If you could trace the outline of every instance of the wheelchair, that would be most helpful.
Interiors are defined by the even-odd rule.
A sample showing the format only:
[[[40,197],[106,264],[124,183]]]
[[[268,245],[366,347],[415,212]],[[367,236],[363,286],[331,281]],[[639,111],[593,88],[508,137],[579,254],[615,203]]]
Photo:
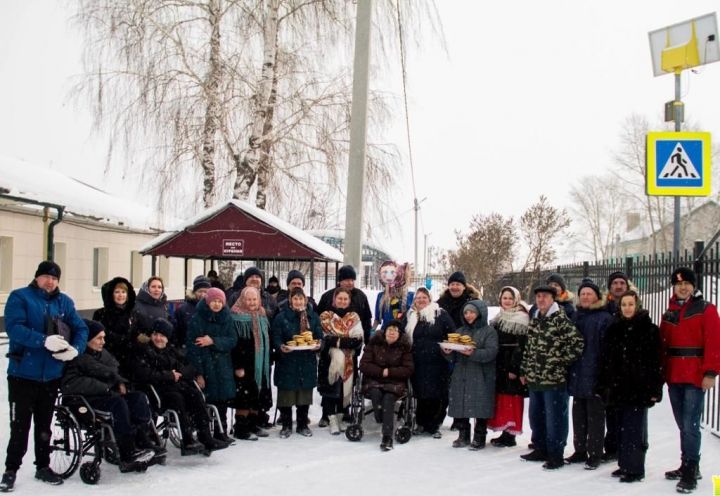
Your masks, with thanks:
[[[71,477],[79,468],[81,480],[85,483],[93,485],[98,483],[101,477],[101,463],[103,459],[112,464],[119,464],[120,454],[112,428],[113,418],[111,413],[95,409],[90,405],[85,397],[78,395],[60,395],[56,404],[52,426],[52,436],[50,446],[50,468],[64,479]],[[93,456],[91,461],[81,462],[85,456]]]
[[[411,439],[412,433],[416,427],[416,422],[417,400],[414,398],[411,381],[407,381],[407,393],[399,398],[395,405],[396,417],[396,426],[394,437],[398,444],[405,444]],[[366,407],[365,402],[365,396],[362,392],[362,373],[358,373],[353,385],[352,396],[350,407],[350,416],[351,422],[347,427],[345,432],[346,438],[350,441],[356,442],[361,441],[364,435],[363,422],[365,416],[373,413],[372,406]]]

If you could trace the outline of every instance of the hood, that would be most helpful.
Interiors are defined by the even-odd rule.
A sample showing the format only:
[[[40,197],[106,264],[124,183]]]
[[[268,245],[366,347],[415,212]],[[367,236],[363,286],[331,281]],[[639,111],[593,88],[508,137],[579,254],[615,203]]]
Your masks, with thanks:
[[[478,318],[474,322],[472,326],[468,324],[463,315],[463,323],[469,327],[475,328],[479,328],[484,327],[488,325],[488,310],[487,305],[484,301],[480,300],[472,300],[463,305],[463,308],[468,305],[472,305],[477,309],[479,313]]]
[[[577,298],[577,302],[575,306],[577,311],[582,312],[588,312],[602,310],[606,309],[607,304],[606,295],[602,294],[601,298],[597,301],[588,307],[584,307],[580,306],[579,295]]]
[[[101,286],[101,293],[105,309],[114,309],[116,306],[113,300],[113,293],[116,285],[123,282],[128,288],[128,298],[125,307],[126,310],[131,310],[134,308],[136,297],[135,291],[131,283],[126,279],[122,277],[115,277]]]
[[[149,305],[163,305],[167,300],[167,296],[163,290],[163,292],[159,300],[154,299],[147,290],[147,283],[143,283],[143,284],[137,295],[136,301],[137,300]]]

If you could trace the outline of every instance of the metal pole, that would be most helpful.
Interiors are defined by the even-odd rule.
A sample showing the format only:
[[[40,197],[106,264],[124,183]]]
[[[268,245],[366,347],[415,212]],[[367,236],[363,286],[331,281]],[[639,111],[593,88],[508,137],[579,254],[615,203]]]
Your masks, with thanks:
[[[424,274],[426,278],[428,274],[428,247],[427,243],[428,237],[430,233],[426,233],[424,236]]]
[[[363,198],[364,194],[367,127],[367,104],[369,81],[370,32],[371,28],[372,0],[357,0],[355,44],[353,76],[353,89],[351,115],[350,143],[344,249],[344,263],[351,265],[360,271],[362,260]]]
[[[673,106],[673,113],[675,125],[675,131],[679,133],[682,129],[682,116],[681,87],[681,71],[675,71],[675,100]],[[680,196],[674,196],[674,216],[673,239],[673,256],[678,258],[680,250]]]
[[[414,208],[415,212],[414,219],[414,266],[413,268],[416,274],[419,270],[418,261],[418,227],[419,207],[419,203],[417,199],[418,198],[414,198]]]

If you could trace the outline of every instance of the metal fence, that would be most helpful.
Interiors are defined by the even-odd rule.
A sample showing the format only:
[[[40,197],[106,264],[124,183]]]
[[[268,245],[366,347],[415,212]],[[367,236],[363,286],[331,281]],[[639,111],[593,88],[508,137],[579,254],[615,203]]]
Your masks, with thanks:
[[[647,309],[653,321],[658,325],[673,293],[669,278],[676,267],[690,267],[696,272],[698,280],[697,288],[701,290],[707,300],[718,306],[720,295],[720,243],[715,243],[706,249],[704,243],[696,242],[693,252],[686,251],[675,256],[663,254],[562,265],[536,273],[518,272],[505,274],[501,280],[502,284],[517,287],[528,299],[532,288],[540,282],[544,282],[550,273],[557,272],[563,276],[570,291],[574,292],[584,278],[590,278],[602,288],[607,289],[607,279],[611,273],[620,270],[624,272],[639,292],[643,308]],[[720,384],[716,378],[716,385],[706,393],[705,411],[703,417],[703,425],[714,434],[720,437]]]

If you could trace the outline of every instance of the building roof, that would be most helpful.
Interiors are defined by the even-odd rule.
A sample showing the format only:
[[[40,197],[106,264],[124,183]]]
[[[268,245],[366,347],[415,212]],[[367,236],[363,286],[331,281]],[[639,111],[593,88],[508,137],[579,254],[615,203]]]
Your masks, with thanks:
[[[324,260],[342,262],[343,254],[337,249],[274,215],[247,202],[238,200],[232,200],[207,209],[196,216],[177,225],[171,231],[159,236],[142,247],[140,251],[145,255],[161,255],[175,257],[228,259],[237,260],[247,259],[264,260]]]
[[[161,218],[157,211],[127,199],[121,198],[55,170],[10,157],[0,156],[0,194],[17,198],[19,203],[26,200],[65,207],[65,214],[87,218],[97,221],[110,223],[140,230],[151,230],[158,231],[162,226]]]

